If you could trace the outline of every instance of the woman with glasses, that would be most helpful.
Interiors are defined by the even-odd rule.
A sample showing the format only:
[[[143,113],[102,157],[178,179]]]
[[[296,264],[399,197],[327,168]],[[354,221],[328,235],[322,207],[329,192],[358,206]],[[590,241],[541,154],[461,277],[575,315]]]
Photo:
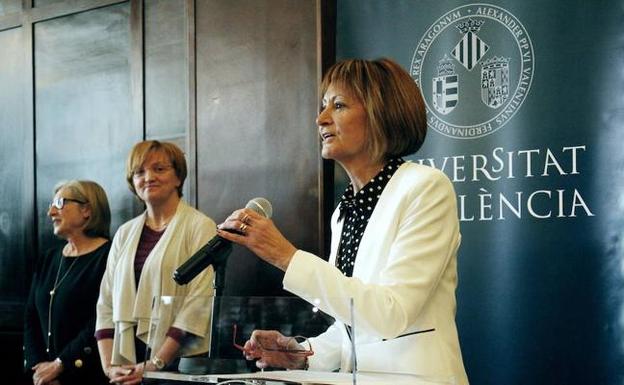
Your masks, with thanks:
[[[106,270],[102,280],[97,310],[96,336],[102,361],[102,368],[111,382],[128,385],[140,384],[144,370],[160,370],[173,364],[178,355],[194,355],[207,352],[209,347],[209,335],[210,315],[203,304],[213,295],[213,269],[206,269],[186,286],[178,286],[172,279],[173,272],[216,234],[216,225],[212,220],[182,201],[183,184],[187,175],[187,167],[183,152],[175,144],[151,140],[137,143],[131,151],[126,164],[126,177],[129,188],[145,206],[145,211],[119,228],[113,240]],[[177,298],[188,298],[176,315],[169,314],[173,319],[171,326],[166,325],[162,333],[150,333],[150,320],[153,306],[158,307],[161,296],[173,296]],[[150,344],[150,356],[146,357],[146,343]]]
[[[107,384],[108,380],[102,373],[95,339],[93,335],[95,324],[95,305],[98,297],[100,281],[105,270],[107,257],[110,248],[109,231],[111,216],[106,194],[98,184],[90,181],[74,180],[57,185],[54,191],[54,197],[47,214],[52,220],[54,234],[67,242],[62,246],[52,248],[36,264],[30,292],[26,306],[24,339],[25,369],[31,371],[34,385],[54,384],[58,385]]]
[[[271,221],[247,209],[237,210],[219,226],[218,235],[245,246],[261,258],[284,271],[283,287],[308,301],[337,320],[324,334],[310,339],[307,347],[296,348],[294,352],[279,352],[291,348],[293,340],[275,331],[255,331],[244,346],[246,358],[257,359],[258,367],[273,366],[322,370],[353,370],[356,357],[358,370],[416,374],[445,380],[453,377],[455,384],[467,384],[455,323],[457,274],[457,253],[460,237],[455,194],[451,182],[441,171],[402,159],[418,150],[424,142],[427,126],[424,101],[418,87],[408,73],[391,60],[348,60],[337,63],[328,70],[321,85],[322,107],[316,121],[321,142],[323,158],[335,160],[344,170],[351,181],[331,219],[333,237],[329,262],[297,248],[286,239]],[[354,339],[356,354],[354,358],[351,345]],[[349,305],[349,299],[353,299],[353,314]]]

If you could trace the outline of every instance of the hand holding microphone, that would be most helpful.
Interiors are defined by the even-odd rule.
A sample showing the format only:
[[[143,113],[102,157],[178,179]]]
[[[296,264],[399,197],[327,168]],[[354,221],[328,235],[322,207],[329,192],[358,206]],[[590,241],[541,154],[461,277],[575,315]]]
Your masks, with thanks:
[[[209,266],[223,263],[232,250],[232,246],[228,238],[221,236],[224,232],[220,232],[217,236],[214,237],[177,269],[173,272],[173,278],[178,284],[183,285],[188,283]],[[272,207],[269,201],[264,198],[254,198],[247,203],[245,210],[246,213],[253,213],[256,218],[263,218],[269,220],[272,215]],[[249,225],[241,222],[238,228],[234,228],[227,230],[239,234],[244,235]]]
[[[217,226],[217,230],[218,236],[229,241],[245,246],[260,258],[282,270],[286,271],[292,257],[297,250],[282,234],[276,227],[270,217],[264,216],[259,213],[250,206],[251,202],[246,207],[246,208],[234,211],[224,222]]]

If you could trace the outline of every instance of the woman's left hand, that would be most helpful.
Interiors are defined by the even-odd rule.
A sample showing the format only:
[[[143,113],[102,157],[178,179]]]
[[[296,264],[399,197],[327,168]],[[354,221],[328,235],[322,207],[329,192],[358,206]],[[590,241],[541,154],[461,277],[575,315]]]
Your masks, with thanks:
[[[246,341],[243,352],[247,360],[252,360],[257,359],[256,366],[262,369],[269,367],[292,369],[302,369],[306,367],[307,361],[307,357],[313,354],[312,350],[306,351],[294,338],[284,336],[280,332],[273,330],[255,330],[252,334],[250,340]],[[289,349],[297,351],[288,352]]]
[[[110,383],[122,385],[136,385],[141,383],[143,377],[144,367],[145,364],[143,362],[133,365],[126,365],[111,367],[107,374],[110,379]]]
[[[42,385],[50,383],[54,380],[60,375],[63,370],[63,367],[61,361],[53,361],[41,362],[32,367],[33,372],[34,370],[33,379],[33,385]]]
[[[288,241],[276,227],[272,220],[262,216],[252,210],[246,208],[235,211],[222,223],[218,227],[218,235],[225,239],[244,246],[248,248],[260,258],[286,272],[286,270],[293,256],[297,249]]]

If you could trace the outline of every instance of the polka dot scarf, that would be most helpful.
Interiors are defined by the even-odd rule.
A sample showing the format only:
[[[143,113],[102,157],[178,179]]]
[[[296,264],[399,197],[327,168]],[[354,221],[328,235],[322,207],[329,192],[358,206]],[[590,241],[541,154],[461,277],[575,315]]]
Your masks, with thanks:
[[[355,261],[361,239],[373,211],[383,190],[394,173],[405,161],[400,158],[393,158],[386,164],[378,174],[374,177],[355,195],[353,187],[350,183],[339,202],[340,218],[344,220],[339,248],[339,252],[336,261],[336,266],[342,271],[345,276],[352,276]]]

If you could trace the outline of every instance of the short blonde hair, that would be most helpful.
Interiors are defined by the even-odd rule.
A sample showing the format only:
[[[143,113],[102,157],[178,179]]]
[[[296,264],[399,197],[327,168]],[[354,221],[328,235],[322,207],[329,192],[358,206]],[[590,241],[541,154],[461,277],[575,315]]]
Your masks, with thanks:
[[[65,197],[84,202],[90,206],[91,214],[84,229],[84,234],[90,237],[102,237],[108,239],[110,238],[110,232],[111,214],[108,201],[107,196],[104,190],[98,183],[87,180],[71,180],[58,183],[54,189],[54,194],[63,189],[69,195]]]
[[[367,113],[368,127],[367,126],[369,152],[374,161],[388,160],[393,157],[400,157],[415,153],[422,145],[425,139],[427,128],[425,104],[420,90],[416,83],[402,67],[392,60],[384,58],[370,61],[359,59],[344,60],[333,65],[325,74],[320,89],[320,95],[324,95],[331,84],[337,85],[345,88],[362,103]]]
[[[182,190],[184,182],[187,176],[187,166],[183,151],[178,146],[173,143],[167,142],[162,142],[155,140],[147,140],[135,144],[130,153],[126,165],[126,180],[131,191],[138,196],[134,187],[133,180],[133,174],[143,165],[149,153],[156,152],[160,152],[166,155],[171,162],[176,175],[180,181],[180,184],[177,188],[178,196],[182,198],[183,194]]]

